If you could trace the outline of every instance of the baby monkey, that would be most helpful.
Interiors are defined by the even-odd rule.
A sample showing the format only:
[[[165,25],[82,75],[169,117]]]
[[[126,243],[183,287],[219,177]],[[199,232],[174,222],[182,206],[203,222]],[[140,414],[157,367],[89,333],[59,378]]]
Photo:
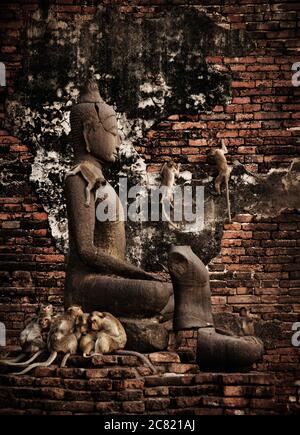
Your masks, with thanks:
[[[66,175],[66,177],[75,175],[80,172],[83,177],[88,184],[85,189],[85,195],[86,197],[85,206],[89,208],[91,197],[91,190],[97,190],[101,185],[105,185],[106,181],[100,168],[95,165],[95,164],[88,160],[84,160],[70,170]]]
[[[167,202],[173,210],[175,205],[173,205],[174,199],[173,189],[175,184],[175,177],[179,178],[180,168],[180,163],[176,164],[173,160],[168,161],[170,162],[165,163],[161,169],[160,173],[162,178],[161,185],[163,191],[161,200],[162,206],[162,212],[164,216],[170,225],[174,228],[178,230],[178,226],[174,224],[168,215],[168,213],[165,208]]]
[[[83,352],[83,356],[87,358],[99,355],[108,354],[113,352],[120,355],[131,355],[136,356],[151,369],[153,373],[157,373],[156,369],[150,361],[145,355],[134,351],[124,350],[127,340],[125,329],[119,320],[111,314],[106,312],[93,311],[89,317],[89,332],[87,333],[81,338],[79,346],[81,351]]]
[[[232,169],[228,164],[225,156],[228,152],[227,148],[223,140],[222,142],[222,148],[214,149],[210,151],[209,156],[214,158],[217,168],[219,173],[215,180],[215,189],[218,195],[222,194],[221,193],[221,186],[224,181],[225,184],[226,196],[228,216],[229,221],[231,224],[231,209],[229,193],[229,181]]]

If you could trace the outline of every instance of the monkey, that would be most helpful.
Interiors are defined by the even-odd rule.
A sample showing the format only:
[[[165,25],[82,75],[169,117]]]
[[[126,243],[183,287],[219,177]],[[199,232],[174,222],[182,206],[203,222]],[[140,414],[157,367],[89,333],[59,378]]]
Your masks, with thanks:
[[[86,313],[81,314],[83,315],[79,315],[76,321],[75,332],[79,344],[79,348],[82,352],[84,357],[85,357],[94,349],[96,338],[97,333],[92,331],[91,330],[89,324],[90,314]]]
[[[231,224],[231,212],[229,192],[229,186],[228,186],[231,173],[232,169],[228,164],[225,156],[228,152],[227,148],[223,140],[222,142],[222,148],[214,149],[209,152],[209,157],[214,157],[218,171],[218,175],[215,180],[215,190],[219,196],[221,193],[221,186],[223,182],[225,182],[226,198],[227,203],[228,219]]]
[[[180,164],[181,163],[177,164],[172,160],[163,165],[160,172],[162,179],[161,186],[163,186],[167,187],[163,198],[166,198],[171,204],[173,201],[173,192],[172,190],[175,183],[175,177],[179,178]]]
[[[94,356],[106,354],[114,352],[118,355],[129,355],[136,356],[151,369],[153,373],[157,373],[156,369],[146,356],[138,352],[134,351],[124,350],[127,340],[125,329],[119,320],[111,314],[107,312],[101,312],[95,311],[91,313],[89,319],[90,333],[83,337],[80,343],[80,348],[85,358],[90,358]],[[92,349],[95,352],[91,353]]]
[[[28,366],[21,372],[14,374],[21,375],[26,373],[37,367],[47,367],[53,363],[57,357],[59,352],[65,354],[61,363],[61,367],[65,367],[69,356],[76,353],[78,346],[78,341],[75,333],[76,329],[76,323],[79,316],[84,315],[80,306],[75,305],[68,308],[66,314],[60,314],[54,317],[48,334],[47,345],[50,355],[46,361],[39,363],[35,363]]]
[[[251,336],[255,335],[254,322],[253,316],[250,316],[247,309],[244,307],[242,307],[239,312],[240,316],[242,332],[246,336],[250,335]]]
[[[32,362],[45,350],[46,346],[46,339],[45,335],[49,330],[51,325],[53,313],[53,305],[41,305],[39,308],[38,315],[31,320],[26,326],[24,330],[20,333],[20,344],[22,348],[22,353],[15,358],[11,359],[7,359],[0,361],[2,365],[3,364],[11,366],[24,366],[28,365]],[[28,360],[20,362],[26,355],[32,355]]]
[[[87,313],[82,313],[77,316],[75,323],[75,333],[77,337],[78,340],[80,340],[80,338],[88,332],[89,328],[88,319],[89,321],[89,314]]]
[[[165,205],[167,201],[173,210],[175,205],[173,205],[174,199],[173,189],[175,182],[175,177],[179,178],[180,168],[180,164],[181,163],[177,164],[172,160],[169,161],[162,166],[160,173],[162,179],[161,186],[163,190],[161,201],[162,205],[162,212],[169,224],[171,226],[177,230],[179,229],[177,225],[170,219],[166,210]]]
[[[86,197],[85,206],[89,208],[91,198],[91,194],[90,194],[92,190],[97,190],[101,185],[105,185],[106,181],[100,168],[99,168],[93,163],[88,160],[85,160],[80,163],[72,168],[66,175],[66,178],[75,175],[80,172],[83,177],[88,184],[85,189],[85,195]]]
[[[94,350],[95,346],[95,342],[97,338],[97,333],[98,331],[95,324],[93,331],[91,325],[91,315],[84,313],[84,316],[79,316],[78,320],[77,331],[77,335],[79,342],[79,348],[85,358]]]
[[[90,315],[88,320],[89,328],[89,333],[82,337],[79,345],[85,357],[93,350],[97,353],[104,354],[109,353],[115,350],[121,349],[125,347],[127,339],[125,331],[119,320],[110,314],[111,313],[94,311]]]

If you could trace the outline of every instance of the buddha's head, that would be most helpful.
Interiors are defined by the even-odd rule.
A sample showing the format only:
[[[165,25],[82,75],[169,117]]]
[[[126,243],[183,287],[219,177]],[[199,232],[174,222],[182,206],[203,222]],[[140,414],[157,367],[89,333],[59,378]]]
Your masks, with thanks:
[[[89,112],[87,113],[87,117],[83,122],[83,132],[88,152],[98,159],[105,162],[114,162],[118,155],[119,148],[121,143],[119,134],[116,114],[113,108],[104,102],[100,95],[97,83],[94,78],[89,78],[81,90],[79,101],[82,104],[89,103]],[[94,105],[91,113],[91,103]]]

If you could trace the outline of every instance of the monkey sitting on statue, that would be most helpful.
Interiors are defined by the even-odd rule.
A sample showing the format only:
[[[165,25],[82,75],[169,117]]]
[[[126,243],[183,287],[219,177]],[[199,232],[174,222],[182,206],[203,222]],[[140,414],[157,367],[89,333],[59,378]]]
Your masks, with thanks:
[[[93,165],[89,160],[85,160],[80,163],[74,167],[66,174],[66,178],[70,176],[73,176],[80,172],[83,177],[87,183],[85,190],[85,194],[86,198],[85,205],[87,208],[90,205],[91,191],[96,190],[102,185],[107,184],[102,173],[102,170],[93,163]]]
[[[147,357],[139,352],[124,350],[127,340],[125,329],[119,320],[111,314],[106,312],[93,311],[89,317],[89,332],[82,336],[79,345],[79,347],[82,352],[84,357],[88,358],[99,355],[108,354],[113,352],[119,355],[131,355],[136,356],[151,369],[152,373],[157,373],[156,369]]]
[[[1,360],[0,363],[11,366],[18,366],[20,367],[29,365],[32,362],[46,349],[46,345],[45,334],[47,334],[50,328],[53,316],[53,307],[50,303],[49,305],[41,305],[39,308],[38,314],[26,325],[25,329],[21,332],[20,337],[20,344],[22,349],[22,353],[17,356],[18,357]],[[20,362],[27,354],[31,356],[28,360]]]

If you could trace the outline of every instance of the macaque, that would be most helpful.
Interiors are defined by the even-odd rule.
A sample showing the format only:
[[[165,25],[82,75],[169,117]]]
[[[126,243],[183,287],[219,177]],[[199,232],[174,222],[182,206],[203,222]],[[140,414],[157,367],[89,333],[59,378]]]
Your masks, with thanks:
[[[22,348],[22,353],[15,358],[11,359],[7,359],[0,361],[3,364],[11,366],[27,366],[32,362],[45,350],[46,346],[46,336],[50,328],[52,320],[53,312],[53,305],[41,305],[39,308],[38,315],[33,318],[26,326],[24,330],[20,333],[20,344]],[[20,362],[26,355],[31,355],[29,360]]]
[[[173,210],[174,206],[173,204],[174,198],[173,190],[175,182],[175,177],[179,178],[180,164],[181,163],[177,164],[172,160],[164,164],[160,172],[162,179],[161,186],[163,190],[161,201],[162,205],[162,212],[165,217],[170,225],[174,228],[178,230],[178,228],[170,218],[167,213],[165,209],[165,204],[167,201]]]
[[[85,160],[80,163],[71,169],[71,171],[66,174],[66,177],[75,175],[80,172],[83,177],[86,181],[88,183],[85,189],[85,195],[86,197],[85,206],[89,208],[91,197],[91,191],[96,190],[102,185],[107,184],[102,173],[101,169],[96,167],[93,163],[88,160]]]
[[[51,317],[55,314],[54,313],[53,306],[50,304],[45,305],[41,304],[39,307],[38,315],[40,316]]]
[[[78,340],[80,340],[80,338],[88,333],[89,329],[89,316],[91,316],[87,313],[82,313],[84,314],[79,314],[76,319],[75,326],[75,333],[77,337]]]
[[[82,313],[84,314],[78,316],[76,321],[75,330],[75,334],[78,341],[79,349],[83,354],[85,358],[94,348],[96,337],[96,333],[90,330],[89,322],[90,314],[86,313]]]
[[[28,372],[37,367],[47,367],[53,363],[57,357],[58,353],[63,353],[64,355],[61,365],[61,367],[65,367],[67,361],[70,355],[76,353],[78,345],[78,341],[75,333],[76,329],[76,324],[78,320],[78,317],[84,315],[80,306],[75,305],[68,308],[68,309],[66,314],[60,314],[54,317],[48,334],[47,345],[50,355],[46,362],[35,363],[28,366],[21,372],[16,374],[20,375]]]
[[[134,351],[124,350],[127,340],[126,332],[120,321],[110,313],[95,311],[91,313],[89,320],[90,332],[81,338],[80,348],[85,357],[92,357],[98,355],[108,354],[113,352],[120,355],[131,355],[136,356],[140,359],[155,373],[157,373],[156,369],[149,360],[143,354]]]
[[[215,189],[218,195],[222,194],[221,193],[221,186],[224,181],[225,185],[227,205],[228,215],[229,222],[231,222],[231,211],[229,193],[229,185],[228,187],[230,176],[232,169],[228,164],[225,155],[228,151],[226,145],[222,140],[222,149],[212,149],[208,156],[214,157],[218,171],[218,175],[215,180]]]
[[[241,308],[239,313],[240,315],[241,325],[242,331],[245,336],[254,336],[255,334],[254,324],[254,320],[252,316],[249,315],[248,310],[244,307],[242,308]]]

